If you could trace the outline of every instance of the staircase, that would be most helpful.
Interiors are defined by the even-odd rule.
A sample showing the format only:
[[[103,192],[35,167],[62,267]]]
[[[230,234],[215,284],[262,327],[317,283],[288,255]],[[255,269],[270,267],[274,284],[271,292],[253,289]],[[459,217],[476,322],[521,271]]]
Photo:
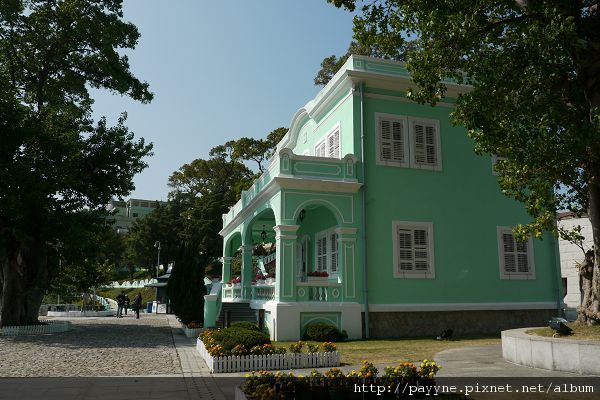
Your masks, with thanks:
[[[216,325],[218,327],[225,327],[225,317],[226,313],[229,313],[229,323],[236,322],[248,322],[257,323],[257,311],[250,308],[249,303],[243,302],[232,302],[234,303],[222,302],[221,305],[221,311],[218,319]]]

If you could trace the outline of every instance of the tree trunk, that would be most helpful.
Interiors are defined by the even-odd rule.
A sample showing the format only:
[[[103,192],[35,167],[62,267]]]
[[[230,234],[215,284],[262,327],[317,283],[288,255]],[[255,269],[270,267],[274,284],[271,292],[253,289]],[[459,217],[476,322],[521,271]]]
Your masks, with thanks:
[[[0,259],[0,326],[29,325],[39,324],[38,314],[48,282],[47,259],[43,245],[32,243],[28,246],[13,240],[12,245],[8,247]]]
[[[583,296],[582,303],[578,309],[578,316],[577,321],[581,323],[585,323],[590,325],[600,323],[600,275],[598,267],[600,264],[600,185],[595,180],[589,183],[589,201],[588,216],[592,226],[594,246],[594,255],[589,254],[586,259],[580,270],[580,275],[582,279],[582,284]]]

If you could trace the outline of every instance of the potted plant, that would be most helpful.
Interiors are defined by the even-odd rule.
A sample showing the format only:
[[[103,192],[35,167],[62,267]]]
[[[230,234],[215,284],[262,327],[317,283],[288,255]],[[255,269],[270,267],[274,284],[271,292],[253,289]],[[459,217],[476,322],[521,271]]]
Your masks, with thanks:
[[[327,280],[328,279],[328,275],[327,271],[313,271],[307,273],[308,282],[322,282]]]
[[[269,273],[265,276],[266,282],[266,284],[270,285],[274,283],[275,279],[275,274],[273,273]]]
[[[231,282],[233,285],[233,287],[240,287],[241,285],[241,277],[238,276],[238,277],[233,278]]]
[[[256,275],[255,279],[258,285],[264,285],[265,283],[265,277],[261,274],[263,273],[260,273]]]

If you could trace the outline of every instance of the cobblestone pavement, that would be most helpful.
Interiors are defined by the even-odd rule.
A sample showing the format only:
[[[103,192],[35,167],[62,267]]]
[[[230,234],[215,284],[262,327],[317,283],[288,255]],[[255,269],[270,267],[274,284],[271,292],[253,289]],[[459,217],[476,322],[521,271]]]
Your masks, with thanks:
[[[114,317],[84,318],[71,318],[73,330],[67,333],[16,337],[0,337],[0,377],[36,377],[77,376],[84,377],[117,376],[181,375],[182,371],[174,343],[168,318],[163,315],[142,315],[138,321],[130,315],[118,319]]]

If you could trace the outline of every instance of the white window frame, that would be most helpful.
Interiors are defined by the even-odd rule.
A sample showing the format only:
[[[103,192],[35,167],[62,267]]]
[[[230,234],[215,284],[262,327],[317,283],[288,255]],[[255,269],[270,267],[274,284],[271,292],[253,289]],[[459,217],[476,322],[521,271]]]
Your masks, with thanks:
[[[339,237],[336,231],[337,227],[332,227],[332,228],[315,233],[315,242],[314,257],[315,261],[314,266],[315,271],[319,271],[318,267],[319,263],[319,251],[318,247],[321,239],[325,238],[325,249],[326,251],[324,255],[325,259],[325,268],[324,270],[328,272],[329,278],[337,278],[339,274],[340,267],[339,262]],[[334,252],[332,250],[332,235],[336,235],[337,246],[335,254],[336,254],[336,269],[337,270],[333,271],[332,266],[332,261]]]
[[[375,113],[376,125],[376,163],[379,165],[389,166],[408,167],[410,166],[409,161],[409,153],[408,149],[409,145],[407,120],[405,116],[395,115],[391,114]],[[391,122],[400,122],[402,126],[403,156],[401,161],[388,160],[382,159],[381,154],[382,141],[381,134],[381,123],[383,120],[387,120]]]
[[[392,221],[393,256],[393,278],[412,278],[435,279],[435,267],[433,223],[429,222],[401,221]],[[427,231],[427,249],[428,271],[418,271],[414,270],[410,271],[401,271],[399,267],[400,261],[400,245],[398,237],[398,232],[400,229],[415,230],[415,229]],[[414,241],[412,245],[414,246]]]
[[[315,151],[314,155],[317,157],[326,157],[326,150],[327,148],[326,143],[326,139],[323,139],[315,145]]]
[[[338,122],[326,133],[323,139],[318,142],[315,146],[315,156],[320,157],[341,159],[342,150],[341,131],[341,124]],[[331,154],[330,144],[330,139],[337,134],[338,140],[337,138],[338,143],[337,154]]]
[[[440,171],[442,170],[442,158],[441,141],[440,124],[438,120],[394,114],[375,113],[376,151],[376,161],[377,165]],[[403,161],[382,160],[381,155],[382,140],[381,137],[381,120],[388,120],[402,123],[403,157]],[[427,126],[432,126],[435,130],[435,137],[436,165],[418,164],[415,158],[416,151],[415,128],[415,124],[421,124]]]
[[[528,268],[528,272],[507,272],[506,270],[504,261],[505,257],[503,234],[510,234],[516,242],[514,238],[513,229],[512,227],[502,226],[497,226],[497,232],[498,252],[500,279],[511,280],[532,280],[536,278],[533,247],[533,242],[532,238],[528,238],[526,243]],[[516,247],[513,253],[518,254]]]
[[[493,154],[491,158],[492,160],[492,173],[494,176],[498,176],[500,175],[496,170],[496,166],[499,161],[503,161],[508,159],[508,158],[497,154]]]

